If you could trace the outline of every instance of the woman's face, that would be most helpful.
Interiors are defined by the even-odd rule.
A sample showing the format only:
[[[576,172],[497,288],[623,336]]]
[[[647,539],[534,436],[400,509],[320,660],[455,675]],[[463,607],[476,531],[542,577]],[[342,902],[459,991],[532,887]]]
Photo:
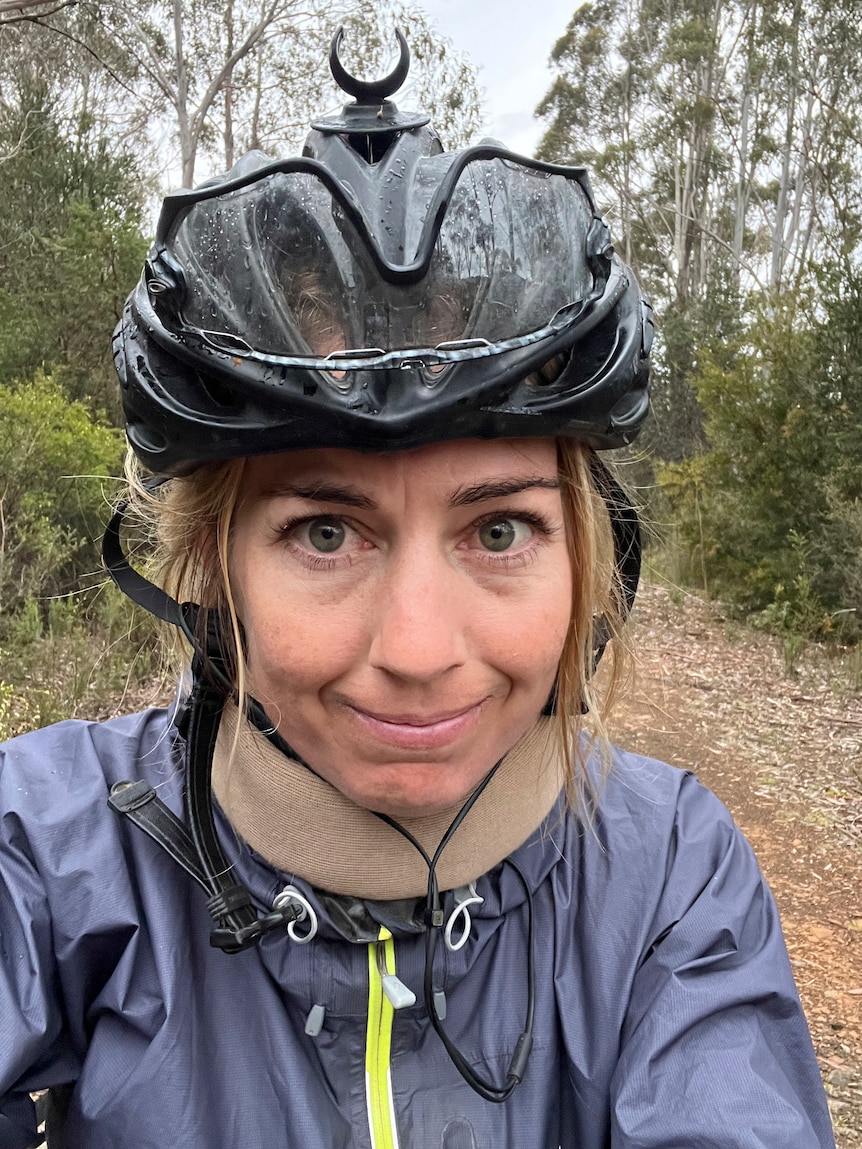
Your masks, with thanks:
[[[320,775],[360,805],[397,817],[434,813],[461,801],[536,720],[552,688],[569,620],[572,591],[554,444],[551,440],[457,441],[383,456],[330,448],[254,458],[246,465],[232,537],[231,577],[247,639],[252,690],[291,747]]]

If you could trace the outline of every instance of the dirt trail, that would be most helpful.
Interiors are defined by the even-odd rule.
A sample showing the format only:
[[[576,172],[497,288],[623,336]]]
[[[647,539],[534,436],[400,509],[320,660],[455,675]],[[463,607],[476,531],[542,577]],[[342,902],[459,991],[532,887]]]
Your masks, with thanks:
[[[728,623],[716,606],[650,586],[639,600],[634,621],[634,643],[638,658],[637,678],[616,717],[612,734],[621,744],[692,770],[724,800],[753,845],[779,904],[791,958],[829,1096],[838,1149],[862,1147],[862,700],[851,662],[831,665],[822,652],[805,653],[790,667],[780,640]]]

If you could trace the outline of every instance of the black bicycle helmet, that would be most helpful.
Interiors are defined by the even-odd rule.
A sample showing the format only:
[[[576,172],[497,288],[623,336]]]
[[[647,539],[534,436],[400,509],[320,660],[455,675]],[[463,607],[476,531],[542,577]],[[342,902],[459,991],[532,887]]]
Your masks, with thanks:
[[[410,448],[453,438],[569,435],[600,449],[620,446],[634,439],[647,413],[651,310],[633,275],[614,253],[607,226],[597,213],[586,170],[524,159],[493,142],[445,153],[426,116],[400,113],[387,97],[405,80],[409,58],[402,35],[400,65],[384,80],[368,84],[347,75],[338,59],[339,31],[329,56],[335,78],[355,100],[338,115],[315,122],[301,157],[279,162],[251,152],[224,177],[166,197],[147,265],[115,332],[115,355],[131,445],[147,467],[161,474],[180,474],[205,461],[298,448],[336,446],[375,450]]]

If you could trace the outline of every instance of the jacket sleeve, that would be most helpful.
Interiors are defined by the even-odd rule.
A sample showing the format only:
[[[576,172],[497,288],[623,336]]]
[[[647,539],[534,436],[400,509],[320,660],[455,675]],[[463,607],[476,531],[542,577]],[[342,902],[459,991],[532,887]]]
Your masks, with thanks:
[[[0,805],[0,1149],[24,1149],[36,1142],[36,1117],[30,1091],[76,1078],[78,1065],[66,1039],[58,971],[54,957],[51,921],[45,892],[20,821],[8,808]]]
[[[689,775],[682,782],[662,893],[646,949],[634,979],[612,1091],[612,1149],[834,1149],[834,1140],[820,1076],[792,974],[774,902],[749,846],[720,802]]]
[[[141,757],[140,720],[131,719],[103,725],[69,721],[21,736],[0,746],[0,1149],[22,1149],[35,1141],[37,1124],[30,1093],[78,1081],[94,1021],[90,1009],[137,931],[136,907],[117,825],[106,805],[108,783],[102,762],[116,759],[131,766]]]

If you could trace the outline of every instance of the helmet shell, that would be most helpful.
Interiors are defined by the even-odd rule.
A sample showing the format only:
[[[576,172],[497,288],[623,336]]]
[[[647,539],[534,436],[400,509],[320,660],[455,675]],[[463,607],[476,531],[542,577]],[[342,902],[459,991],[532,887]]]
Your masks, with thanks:
[[[387,100],[371,119],[353,104],[337,119],[318,121],[300,158],[276,163],[253,152],[224,177],[166,198],[148,263],[115,331],[114,350],[130,444],[146,467],[161,474],[181,474],[206,461],[310,447],[387,451],[460,438],[570,435],[600,450],[631,442],[647,414],[652,311],[631,270],[615,255],[584,170],[527,160],[490,141],[458,152],[445,152],[424,116],[403,116]]]

